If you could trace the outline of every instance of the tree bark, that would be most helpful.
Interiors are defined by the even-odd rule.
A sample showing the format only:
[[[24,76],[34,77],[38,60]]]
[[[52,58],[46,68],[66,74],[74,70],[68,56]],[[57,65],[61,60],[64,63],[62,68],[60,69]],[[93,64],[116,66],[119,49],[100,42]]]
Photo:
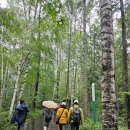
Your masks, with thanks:
[[[102,129],[105,130],[118,130],[117,111],[118,113],[117,104],[116,92],[115,79],[114,61],[114,39],[113,28],[112,13],[111,0],[100,0],[100,9],[101,27],[101,35],[102,53],[102,76],[101,80],[102,94]]]
[[[33,107],[34,111],[36,107],[36,100],[38,92],[39,85],[40,73],[40,66],[41,56],[41,52],[39,52],[38,61],[38,65],[37,72],[35,85],[34,94]]]
[[[3,73],[4,69],[4,55],[2,51],[1,57],[2,61],[1,62],[1,82],[0,86],[1,84],[0,89],[1,93],[0,94],[0,111],[2,107],[2,103],[3,95],[2,97],[3,93],[3,85],[4,75],[4,71]],[[2,47],[2,49],[3,49],[3,48]]]
[[[69,82],[70,70],[69,72],[70,68],[70,47],[72,39],[72,14],[70,14],[70,18],[69,31],[70,35],[68,45],[68,60],[67,73],[67,77],[66,90],[66,97],[68,97],[69,89]]]
[[[70,88],[70,92],[71,102],[71,106],[73,106],[73,102],[74,94],[74,88],[75,74],[75,64],[73,60],[72,71],[71,69],[72,75],[71,84]]]
[[[33,36],[33,31],[31,34],[31,39],[29,43],[30,43],[30,47],[29,47],[27,55],[25,59],[22,64],[22,65],[25,64],[24,78],[23,79],[21,87],[19,93],[19,97],[18,95],[19,99],[21,99],[25,88],[27,75],[28,73],[28,68],[30,61],[32,46],[32,39],[34,39]],[[23,0],[24,10],[26,22],[26,27],[25,36],[30,26],[30,16],[31,4],[31,0],[30,0],[29,5],[29,9],[28,13],[29,11],[29,15],[27,18],[27,14],[26,13],[24,0]],[[34,15],[33,24],[34,24],[36,20],[37,10],[38,3],[36,3],[36,5]],[[41,11],[41,6],[40,9]],[[36,2],[38,2],[37,0]],[[29,17],[29,20],[28,18]]]
[[[10,109],[9,114],[12,114],[13,109],[15,100],[16,99],[16,95],[18,90],[18,83],[20,75],[21,65],[22,61],[21,63],[22,59],[22,47],[21,46],[23,45],[20,44],[20,49],[21,47],[20,52],[20,58],[19,63],[17,68],[17,72],[15,85],[12,99]]]
[[[36,99],[38,94],[39,84],[40,74],[40,70],[41,56],[41,52],[40,48],[41,44],[41,35],[40,31],[39,29],[38,37],[39,42],[38,45],[38,50],[39,48],[38,55],[38,65],[36,79],[34,91],[34,95],[33,106],[34,111],[35,111],[36,105]],[[40,5],[39,14],[39,28],[40,30],[40,19],[41,11],[41,7]],[[37,9],[37,6],[36,7]]]
[[[61,74],[60,73],[60,67],[59,62],[61,58],[60,59],[60,54],[59,54],[60,52],[57,47],[57,66],[56,79],[56,98],[59,98],[59,91],[60,77]]]
[[[124,7],[123,0],[120,0],[120,7],[121,13],[122,27],[122,48],[123,46],[122,50],[122,54],[123,58],[122,56],[123,62],[123,72],[124,84],[124,88],[126,92],[129,92],[129,87],[128,72],[128,63],[127,59],[128,61],[127,56],[128,58],[127,53],[127,48],[126,33],[126,25],[125,18]],[[130,98],[128,94],[125,95],[125,100],[127,115],[126,114],[127,120],[127,125],[129,130],[130,128]]]
[[[83,0],[83,85],[84,89],[83,87],[84,95],[84,113],[86,118],[88,115],[88,108],[87,110],[88,99],[87,94],[88,96],[87,92],[88,94],[87,87],[87,42],[86,35],[87,37],[86,30],[86,0]]]

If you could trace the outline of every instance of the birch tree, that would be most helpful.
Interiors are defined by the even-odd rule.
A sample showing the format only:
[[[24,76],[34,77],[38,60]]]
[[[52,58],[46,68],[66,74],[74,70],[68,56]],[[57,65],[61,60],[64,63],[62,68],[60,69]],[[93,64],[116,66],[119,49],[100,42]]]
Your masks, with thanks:
[[[18,63],[17,70],[16,78],[14,90],[12,99],[10,109],[9,114],[12,114],[13,109],[16,97],[18,90],[18,86],[20,75],[21,66],[22,62],[21,63],[22,59],[22,44],[20,44],[20,59]]]
[[[19,85],[18,87],[19,83],[19,80],[21,72],[21,67],[22,67],[24,63],[25,62],[26,62],[25,66],[25,70],[24,81],[25,81],[27,74],[28,70],[28,66],[29,62],[28,62],[30,58],[32,45],[33,34],[31,32],[31,37],[30,44],[27,55],[27,59],[26,57],[24,62],[23,58],[23,48],[25,43],[21,42],[20,45],[19,49],[20,47],[20,59],[18,64],[18,68],[16,77],[16,81],[15,85],[12,99],[9,113],[10,114],[12,113],[16,97],[17,93],[18,95]],[[35,8],[33,20],[32,24],[34,24],[36,19],[37,9],[38,3],[36,0],[35,7]],[[20,93],[19,97],[21,97],[21,95],[22,95],[25,83],[23,81],[23,83]],[[26,13],[25,16],[26,22],[29,22],[27,20],[27,18]],[[28,24],[26,23],[26,26],[28,30]],[[29,30],[25,31],[26,32]],[[26,35],[28,34],[23,34]],[[30,16],[29,17],[30,19]]]
[[[117,108],[117,104],[115,80],[114,60],[114,39],[113,28],[112,13],[111,0],[100,0],[100,10],[101,28],[101,36],[102,54],[102,76],[101,80],[102,94],[102,129],[105,130],[118,130],[117,113],[118,112]]]

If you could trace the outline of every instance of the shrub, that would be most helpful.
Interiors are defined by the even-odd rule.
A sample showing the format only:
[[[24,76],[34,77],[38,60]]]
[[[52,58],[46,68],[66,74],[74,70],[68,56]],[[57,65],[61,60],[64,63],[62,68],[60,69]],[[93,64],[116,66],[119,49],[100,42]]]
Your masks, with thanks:
[[[15,130],[16,128],[17,127],[11,124],[10,123],[10,119],[9,112],[7,111],[5,112],[0,112],[0,129],[9,130]]]
[[[92,120],[93,119],[88,118],[87,121],[86,119],[83,125],[80,130],[102,130],[102,123],[98,121],[97,121],[95,125]],[[119,130],[128,130],[128,128],[127,128],[123,126],[121,126],[123,125],[119,123]]]
[[[85,121],[82,127],[81,126],[81,130],[101,130],[102,126],[101,128],[101,123],[100,122],[96,122],[96,124],[93,123],[92,119],[89,119],[85,120]]]

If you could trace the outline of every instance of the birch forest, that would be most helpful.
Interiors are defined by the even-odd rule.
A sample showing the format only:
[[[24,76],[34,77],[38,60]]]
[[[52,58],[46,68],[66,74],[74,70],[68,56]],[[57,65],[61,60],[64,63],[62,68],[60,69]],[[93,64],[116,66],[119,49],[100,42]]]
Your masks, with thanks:
[[[61,103],[64,100],[68,101],[72,107],[73,103],[73,99],[78,99],[80,106],[83,110],[85,118],[84,123],[79,130],[130,130],[130,0],[6,0],[0,0],[0,130],[16,130],[16,127],[10,124],[10,119],[19,99],[23,99],[28,106],[30,110],[26,124],[32,119],[41,115],[43,110],[42,101],[51,100],[57,103]],[[92,101],[93,103],[92,86],[95,86],[95,110],[93,110]],[[4,1],[6,2],[6,6],[2,6]]]

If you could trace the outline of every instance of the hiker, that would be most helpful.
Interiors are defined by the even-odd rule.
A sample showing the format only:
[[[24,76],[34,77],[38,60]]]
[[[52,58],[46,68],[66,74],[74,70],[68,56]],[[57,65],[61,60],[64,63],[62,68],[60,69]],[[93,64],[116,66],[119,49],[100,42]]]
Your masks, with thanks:
[[[84,119],[84,117],[83,112],[81,108],[80,108],[78,104],[78,100],[74,100],[74,104],[73,107],[72,107],[69,109],[68,120],[70,124],[71,128],[71,130],[79,130],[80,122],[82,126]]]
[[[45,107],[44,110],[44,114],[43,112],[44,118],[44,130],[48,130],[49,128],[50,121],[52,120],[52,112],[50,108]]]
[[[28,111],[29,113],[28,107],[25,105],[24,100],[20,100],[19,103],[16,108],[12,118],[11,121],[11,123],[18,126],[18,130],[24,130],[24,126],[27,116]]]
[[[68,121],[68,110],[66,108],[66,102],[62,102],[61,106],[57,111],[56,116],[57,122],[55,123],[60,125],[59,126],[60,130],[66,130],[66,125]]]

